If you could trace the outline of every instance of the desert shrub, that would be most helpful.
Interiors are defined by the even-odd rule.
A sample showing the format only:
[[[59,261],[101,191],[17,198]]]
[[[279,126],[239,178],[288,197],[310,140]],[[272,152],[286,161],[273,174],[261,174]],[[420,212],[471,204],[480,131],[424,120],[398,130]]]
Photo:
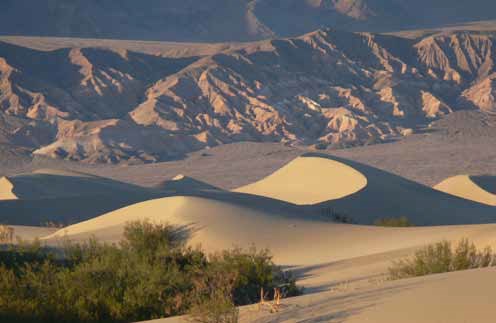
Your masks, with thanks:
[[[226,294],[222,291],[214,291],[200,302],[194,304],[190,312],[190,316],[188,321],[196,323],[237,323],[239,318],[239,312],[230,295]]]
[[[194,290],[193,297],[194,301],[191,307],[189,321],[197,323],[234,323],[238,322],[239,312],[234,302],[232,294],[235,282],[239,274],[232,271],[227,271],[224,266],[212,265],[205,274],[204,279],[198,280]]]
[[[321,214],[321,216],[332,221],[340,223],[351,224],[355,223],[354,219],[350,216],[341,212],[335,210],[329,207],[325,207],[320,210]]]
[[[299,291],[293,278],[274,264],[267,251],[234,249],[208,257],[202,250],[186,247],[187,229],[146,222],[136,222],[126,226],[123,241],[117,245],[103,244],[93,240],[77,245],[66,243],[59,251],[43,247],[39,243],[11,246],[0,254],[0,321],[35,322],[118,322],[139,321],[184,314],[194,310],[198,317],[216,319],[208,322],[233,322],[236,313],[235,306],[258,301],[255,290],[261,286],[269,288],[281,284],[286,284],[291,295]]]
[[[392,279],[398,279],[412,277],[470,269],[487,267],[495,265],[496,255],[493,254],[491,248],[487,247],[481,251],[478,251],[473,243],[470,243],[467,239],[462,239],[454,249],[449,241],[444,241],[429,245],[417,251],[413,257],[395,262],[389,269],[389,274]]]
[[[229,250],[213,256],[211,260],[214,265],[221,267],[227,272],[232,272],[236,274],[233,286],[233,299],[236,305],[245,305],[259,301],[260,295],[260,291],[262,288],[266,291],[271,291],[277,287],[283,287],[284,296],[288,297],[300,295],[303,291],[296,286],[296,281],[289,272],[285,272],[273,263],[272,258],[269,251],[265,249],[258,251],[254,246],[248,250],[238,249]]]
[[[409,227],[414,226],[407,217],[403,216],[402,217],[398,217],[386,218],[377,219],[374,223],[374,225],[378,226],[387,227]]]
[[[9,226],[0,224],[0,243],[4,243],[9,244],[13,242],[14,235],[15,229]]]

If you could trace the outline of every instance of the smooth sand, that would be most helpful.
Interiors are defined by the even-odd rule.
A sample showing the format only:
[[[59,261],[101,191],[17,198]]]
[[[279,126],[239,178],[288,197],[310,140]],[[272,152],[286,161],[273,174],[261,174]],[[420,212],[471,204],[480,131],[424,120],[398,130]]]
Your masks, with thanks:
[[[3,177],[1,178],[0,179],[0,200],[13,200],[18,199],[17,195],[13,193],[14,186],[12,182],[10,181],[8,177]]]
[[[83,240],[93,236],[100,240],[114,242],[121,239],[124,225],[131,221],[148,219],[152,221],[168,223],[189,229],[191,235],[190,246],[201,245],[209,253],[238,246],[247,247],[254,244],[259,248],[269,248],[278,264],[296,269],[302,278],[301,282],[307,287],[315,289],[324,289],[340,280],[369,277],[386,271],[392,260],[408,255],[414,248],[445,239],[455,241],[466,237],[481,246],[491,245],[496,248],[496,224],[482,225],[402,228],[388,228],[340,224],[305,217],[265,212],[233,203],[195,197],[175,196],[138,203],[84,222],[67,227],[44,239],[52,243],[64,237],[76,240]],[[343,265],[344,260],[355,265]]]
[[[299,157],[267,177],[255,183],[235,189],[234,191],[264,196],[281,200],[300,205],[321,203],[325,201],[338,199],[350,195],[359,191],[367,185],[367,178],[363,174],[344,163],[330,159],[315,157]]]
[[[429,226],[438,225],[491,223],[496,222],[496,213],[492,207],[450,195],[382,170],[349,160],[324,154],[314,153],[309,153],[303,155],[273,174],[255,183],[235,190],[280,199],[298,204],[312,204],[315,211],[331,216],[336,215],[345,216],[355,223],[366,224],[373,224],[378,218],[407,216],[414,225]]]
[[[483,185],[484,182],[489,182],[496,183],[496,177],[474,177],[466,175],[461,175],[449,178],[434,186],[434,188],[440,191],[460,197],[466,199],[493,206],[496,206],[496,195],[486,189]]]
[[[240,322],[281,323],[288,323],[303,322],[307,323],[328,322],[351,323],[465,323],[469,322],[486,323],[494,323],[494,300],[496,296],[496,290],[493,286],[496,282],[496,269],[490,268],[434,275],[385,283],[381,285],[358,290],[352,290],[325,292],[283,300],[283,304],[279,313],[270,313],[266,310],[259,311],[258,306],[254,305],[240,308]],[[175,317],[166,319],[146,321],[152,323],[170,323],[187,322],[186,317]]]
[[[30,173],[7,177],[0,178],[0,200],[58,198],[62,197],[86,195],[92,195],[111,192],[116,193],[123,193],[137,191],[143,191],[144,189],[138,186],[88,174],[60,170],[42,169]]]

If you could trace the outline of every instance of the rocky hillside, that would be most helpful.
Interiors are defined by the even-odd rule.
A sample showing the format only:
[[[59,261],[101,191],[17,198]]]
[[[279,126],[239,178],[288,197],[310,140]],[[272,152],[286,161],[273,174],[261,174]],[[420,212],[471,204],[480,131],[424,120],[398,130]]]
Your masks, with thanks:
[[[480,33],[457,33],[434,36],[417,41],[392,36],[341,32],[325,29],[299,37],[250,43],[238,48],[196,57],[172,57],[101,48],[73,48],[44,52],[0,42],[0,145],[39,155],[89,162],[119,163],[151,162],[178,157],[185,153],[209,146],[239,141],[278,141],[293,144],[342,147],[395,140],[425,127],[432,121],[457,109],[479,109],[486,112],[496,112],[495,91],[496,80],[494,36]]]
[[[492,0],[331,0],[152,0],[70,0],[1,0],[0,5],[0,34],[7,35],[78,37],[93,38],[189,41],[246,41],[299,35],[325,27],[351,31],[390,31],[414,27],[419,28],[441,27],[463,22],[496,18],[496,3]]]

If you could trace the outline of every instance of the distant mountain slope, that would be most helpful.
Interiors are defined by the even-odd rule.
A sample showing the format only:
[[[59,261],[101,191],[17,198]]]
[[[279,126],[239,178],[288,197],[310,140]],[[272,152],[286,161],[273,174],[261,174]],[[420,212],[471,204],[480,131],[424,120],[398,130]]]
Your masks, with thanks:
[[[123,49],[99,48],[74,48],[40,51],[0,42],[0,144],[19,147],[38,155],[88,162],[120,163],[152,162],[179,157],[186,153],[209,146],[240,141],[274,141],[305,145],[345,147],[395,140],[426,127],[433,121],[458,109],[479,109],[486,112],[495,112],[495,36],[476,32],[459,32],[432,36],[417,40],[366,33],[352,33],[325,29],[294,38],[285,38],[249,43],[193,57],[180,57],[177,47],[171,54],[145,54]]]
[[[201,0],[146,0],[142,1],[126,0],[115,1],[103,0],[3,0],[0,4],[0,34],[8,35],[49,36],[187,41],[245,41],[275,37],[300,35],[324,27],[329,27],[353,31],[388,31],[402,29],[409,27],[440,27],[470,21],[496,18],[496,3],[491,0],[420,0],[416,1],[404,0]]]

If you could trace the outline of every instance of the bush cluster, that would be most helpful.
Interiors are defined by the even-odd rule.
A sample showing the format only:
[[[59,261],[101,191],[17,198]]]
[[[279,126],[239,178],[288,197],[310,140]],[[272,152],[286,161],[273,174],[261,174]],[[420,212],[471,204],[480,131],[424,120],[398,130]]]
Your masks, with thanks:
[[[386,218],[377,219],[374,223],[374,225],[378,226],[387,227],[409,227],[414,226],[407,217],[403,216],[402,217],[398,217]]]
[[[268,290],[285,283],[289,296],[300,294],[293,278],[276,266],[267,251],[234,249],[210,256],[206,255],[200,248],[192,248],[184,246],[189,234],[187,229],[161,224],[152,224],[146,221],[132,223],[126,226],[123,241],[117,245],[102,244],[93,239],[83,244],[67,244],[55,250],[43,247],[38,243],[12,246],[0,252],[0,321],[33,322],[125,322],[145,320],[184,314],[193,311],[197,317],[207,317],[205,309],[220,315],[235,315],[235,305],[244,305],[258,301],[256,290],[262,287]]]
[[[477,250],[474,244],[463,238],[454,249],[449,241],[444,241],[429,245],[417,251],[413,257],[395,262],[389,269],[389,274],[392,279],[398,279],[421,276],[432,274],[441,273],[487,267],[492,266],[496,266],[496,256],[490,247],[487,247],[481,251]]]

